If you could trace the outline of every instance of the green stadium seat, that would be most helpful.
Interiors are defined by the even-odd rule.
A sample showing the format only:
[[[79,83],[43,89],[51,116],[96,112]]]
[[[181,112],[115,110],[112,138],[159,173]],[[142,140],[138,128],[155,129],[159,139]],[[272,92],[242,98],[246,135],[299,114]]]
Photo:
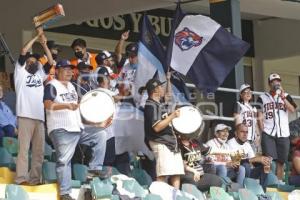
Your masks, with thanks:
[[[18,152],[18,140],[16,138],[10,137],[3,137],[2,144],[3,146],[11,155],[16,156]]]
[[[111,200],[120,200],[119,196],[117,195],[112,195]]]
[[[106,172],[108,172],[106,173],[110,176],[109,177],[114,175],[118,175],[121,174],[115,167],[109,166],[103,166],[103,169],[102,170]]]
[[[49,144],[45,143],[44,152],[44,158],[49,161],[54,161],[53,158],[53,150],[51,146]]]
[[[285,184],[285,185],[278,184],[277,187],[278,190],[284,192],[291,192],[297,188],[293,185],[289,185]]]
[[[257,180],[250,178],[245,178],[244,181],[244,187],[249,190],[255,195],[265,194],[263,189],[261,185],[257,182]]]
[[[42,172],[43,182],[46,183],[53,183],[57,181],[56,170],[56,163],[54,162],[49,162],[47,161],[43,163],[42,168]]]
[[[78,180],[72,180],[71,182],[72,188],[81,188],[81,182]]]
[[[106,198],[111,199],[112,196],[113,186],[109,181],[102,181],[98,178],[93,178],[93,179],[90,183],[91,188],[92,192],[92,197],[95,199],[99,199]]]
[[[232,196],[234,200],[240,200],[239,197],[239,196],[238,192],[228,192],[229,195]]]
[[[269,186],[273,186],[278,184],[278,178],[277,177],[274,173],[270,172],[267,177],[267,184],[265,185]]]
[[[57,163],[53,162],[45,161],[47,162],[43,162],[42,168],[42,172],[43,182],[46,183],[55,183],[57,182],[56,169],[56,164]],[[71,185],[72,183],[72,188],[80,188],[81,186],[81,181],[77,180],[72,180]]]
[[[123,180],[123,188],[127,191],[131,193],[134,193],[135,195],[135,197],[139,197],[142,198],[146,196],[147,195],[143,187],[135,180]]]
[[[29,200],[29,197],[26,191],[20,186],[12,184],[10,184],[6,186],[5,192],[5,196],[6,200]]]
[[[203,194],[200,190],[198,190],[196,186],[192,184],[189,184],[185,183],[187,184],[182,184],[182,191],[186,192],[193,195],[194,196],[199,200],[204,200],[205,198]]]
[[[211,200],[233,200],[233,196],[232,198],[228,193],[226,193],[224,189],[219,187],[210,187],[210,190]]]
[[[192,199],[185,196],[176,196],[176,200],[192,200]]]
[[[74,179],[80,181],[81,183],[85,183],[87,181],[88,167],[86,165],[78,164],[73,164],[73,171]]]
[[[250,190],[246,189],[242,188],[244,189],[239,189],[238,195],[239,193],[239,199],[242,200],[258,200],[257,196],[252,192]]]
[[[7,167],[11,169],[11,170],[15,170],[16,166],[16,165],[12,156],[7,150],[6,148],[2,147],[0,147],[0,167]]]
[[[150,186],[152,182],[152,178],[147,173],[145,170],[137,168],[134,168],[131,172],[131,176],[136,179],[136,180],[140,185],[149,187]]]
[[[147,194],[145,198],[142,199],[144,200],[163,200],[159,195],[153,194]]]

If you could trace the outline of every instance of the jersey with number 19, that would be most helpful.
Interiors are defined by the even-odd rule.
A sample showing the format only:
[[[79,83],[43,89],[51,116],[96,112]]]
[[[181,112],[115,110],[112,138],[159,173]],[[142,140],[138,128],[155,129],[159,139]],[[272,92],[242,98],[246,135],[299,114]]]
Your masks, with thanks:
[[[269,93],[265,93],[260,96],[262,107],[264,129],[263,131],[267,134],[274,137],[276,136],[279,137],[288,137],[290,136],[288,116],[288,111],[284,102],[280,97],[274,96],[273,96]],[[286,92],[285,94],[286,98],[288,95]]]

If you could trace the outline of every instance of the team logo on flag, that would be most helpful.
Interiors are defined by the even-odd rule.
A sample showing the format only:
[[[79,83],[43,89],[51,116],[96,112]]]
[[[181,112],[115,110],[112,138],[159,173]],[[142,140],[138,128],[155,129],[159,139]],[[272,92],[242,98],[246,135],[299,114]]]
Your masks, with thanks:
[[[188,50],[193,47],[197,47],[197,46],[201,45],[203,38],[194,32],[189,29],[190,28],[185,27],[182,31],[177,32],[175,35],[175,42],[178,47],[183,51]]]

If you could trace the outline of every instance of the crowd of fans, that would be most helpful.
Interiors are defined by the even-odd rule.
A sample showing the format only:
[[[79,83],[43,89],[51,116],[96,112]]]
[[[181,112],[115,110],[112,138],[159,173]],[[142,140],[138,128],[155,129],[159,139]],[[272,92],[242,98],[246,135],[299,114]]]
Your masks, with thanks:
[[[132,89],[138,64],[138,43],[129,43],[125,49],[126,54],[122,54],[129,32],[124,32],[116,46],[114,54],[104,50],[96,54],[88,52],[86,41],[79,38],[74,40],[71,44],[75,57],[68,60],[60,57],[60,47],[53,41],[48,41],[42,29],[39,28],[35,37],[25,44],[21,52],[15,67],[14,78],[16,97],[16,116],[2,100],[3,90],[0,86],[0,140],[5,136],[12,137],[18,136],[19,144],[19,150],[17,161],[15,183],[26,185],[36,185],[41,184],[41,174],[45,141],[52,144],[56,153],[57,164],[56,169],[60,191],[60,199],[72,199],[69,195],[71,191],[71,162],[83,161],[89,168],[89,175],[94,176],[106,176],[101,166],[114,166],[123,174],[130,175],[130,151],[117,155],[115,151],[115,137],[110,125],[114,122],[112,118],[98,124],[92,124],[82,119],[78,108],[81,97],[88,92],[97,88],[107,89],[117,104],[128,103],[144,112],[145,143],[153,153],[154,159],[141,154],[141,165],[155,181],[166,182],[179,190],[182,183],[193,183],[202,191],[206,191],[212,186],[221,186],[225,178],[230,178],[237,188],[242,187],[245,177],[257,178],[265,189],[267,185],[268,174],[272,171],[271,166],[272,162],[276,162],[276,174],[279,180],[283,182],[283,166],[288,160],[288,155],[290,151],[290,134],[288,125],[288,112],[294,112],[297,107],[290,95],[284,92],[281,83],[281,77],[277,74],[270,74],[268,82],[271,89],[259,97],[257,106],[253,104],[251,87],[244,83],[240,88],[240,99],[236,104],[234,111],[235,125],[234,136],[230,139],[231,127],[224,124],[218,124],[214,129],[214,138],[208,141],[200,141],[196,138],[175,134],[170,124],[174,118],[180,117],[180,110],[169,111],[165,103],[170,91],[165,91],[164,83],[154,78],[149,80],[143,89],[147,91],[148,99],[144,102],[138,102],[132,96]],[[289,180],[291,184],[300,185],[300,147],[299,136],[292,138],[292,176]],[[44,55],[40,56],[34,53],[28,53],[32,46],[38,40],[44,51]],[[32,156],[30,170],[28,170],[28,153],[31,145]],[[171,74],[167,74],[167,80],[169,84]]]

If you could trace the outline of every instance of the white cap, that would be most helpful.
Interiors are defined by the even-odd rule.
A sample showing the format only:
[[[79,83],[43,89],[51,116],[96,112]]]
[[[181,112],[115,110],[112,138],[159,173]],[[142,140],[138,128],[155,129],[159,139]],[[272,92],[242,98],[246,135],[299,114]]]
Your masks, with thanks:
[[[102,53],[104,53],[107,57],[108,58],[112,57],[112,54],[109,52],[105,50],[103,50]]]
[[[218,124],[215,128],[215,132],[216,134],[218,130],[219,131],[226,129],[227,128],[230,132],[231,128],[231,127],[224,124]]]
[[[272,82],[271,81],[276,79],[281,81],[281,76],[280,78],[279,74],[275,73],[271,73],[268,78],[268,82]]]
[[[242,84],[240,87],[239,91],[240,93],[244,90],[248,88],[250,88],[252,87],[248,84]]]

